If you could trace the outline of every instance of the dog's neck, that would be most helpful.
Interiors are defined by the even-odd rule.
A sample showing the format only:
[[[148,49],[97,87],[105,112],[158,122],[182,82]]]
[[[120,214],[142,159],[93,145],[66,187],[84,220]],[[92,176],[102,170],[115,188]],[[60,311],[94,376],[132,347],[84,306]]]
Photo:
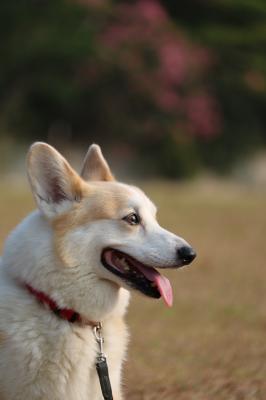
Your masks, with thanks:
[[[55,301],[43,292],[37,290],[27,283],[23,285],[31,295],[35,297],[37,301],[47,307],[59,318],[67,321],[70,323],[78,323],[78,325],[95,327],[99,326],[100,322],[91,321],[86,318],[82,317],[79,313],[72,309],[66,308],[60,308]]]
[[[26,282],[37,290],[45,293],[57,303],[60,308],[68,308],[74,310],[87,319],[91,321],[101,321],[113,315],[122,315],[125,313],[129,299],[129,295],[128,291],[115,285],[104,279],[100,279],[91,269],[86,274],[78,268],[69,268],[62,266],[54,251],[53,234],[52,230],[48,222],[47,222],[38,211],[32,213],[21,222],[11,234],[7,240],[4,248],[3,257],[3,264],[8,275],[20,282]]]

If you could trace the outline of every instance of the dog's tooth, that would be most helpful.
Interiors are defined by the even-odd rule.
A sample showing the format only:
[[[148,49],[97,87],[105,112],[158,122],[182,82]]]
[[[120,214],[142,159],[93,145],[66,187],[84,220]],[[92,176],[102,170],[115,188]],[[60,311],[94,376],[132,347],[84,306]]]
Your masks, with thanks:
[[[128,271],[129,269],[128,263],[127,262],[125,258],[124,257],[120,259],[120,263],[124,269],[124,270]]]

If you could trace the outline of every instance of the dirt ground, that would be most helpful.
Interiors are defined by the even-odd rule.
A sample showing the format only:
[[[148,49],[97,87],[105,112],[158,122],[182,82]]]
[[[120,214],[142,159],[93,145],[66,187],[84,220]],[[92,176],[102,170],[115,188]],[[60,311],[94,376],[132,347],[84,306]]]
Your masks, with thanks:
[[[266,242],[266,191],[225,183],[202,182],[178,185],[179,184],[154,182],[141,185],[158,206],[158,218],[162,225],[187,239],[197,251],[198,256],[192,266],[165,274],[171,279],[174,291],[174,306],[170,309],[166,308],[162,301],[148,299],[134,293],[127,318],[131,334],[128,357],[124,369],[125,400],[266,400]],[[0,213],[0,239],[1,243],[9,230],[34,206],[28,189],[23,185],[10,186],[7,182],[1,184]]]

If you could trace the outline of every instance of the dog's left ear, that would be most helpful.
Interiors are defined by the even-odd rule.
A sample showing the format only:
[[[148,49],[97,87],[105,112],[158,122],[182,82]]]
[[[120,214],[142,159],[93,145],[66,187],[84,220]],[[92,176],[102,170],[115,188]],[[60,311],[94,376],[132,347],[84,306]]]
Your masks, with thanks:
[[[115,179],[109,167],[107,162],[103,156],[100,146],[93,143],[89,148],[84,160],[81,173],[82,178],[87,181],[114,181]]]

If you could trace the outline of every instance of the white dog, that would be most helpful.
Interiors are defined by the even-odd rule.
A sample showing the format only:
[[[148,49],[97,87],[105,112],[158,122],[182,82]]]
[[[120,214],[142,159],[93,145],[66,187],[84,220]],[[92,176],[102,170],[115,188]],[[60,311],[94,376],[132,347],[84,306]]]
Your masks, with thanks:
[[[95,365],[97,359],[99,334],[104,336],[104,352],[107,358],[114,400],[121,400],[121,368],[127,342],[127,330],[123,319],[129,300],[129,290],[133,289],[153,298],[162,297],[168,306],[172,305],[172,290],[169,280],[157,272],[155,268],[176,268],[189,263],[195,258],[195,252],[184,240],[160,227],[156,219],[156,208],[140,189],[116,182],[98,145],[92,145],[87,153],[80,176],[73,170],[65,159],[52,147],[44,143],[34,143],[28,154],[28,175],[33,193],[39,209],[29,215],[10,235],[5,244],[0,271],[0,400],[99,400],[103,398]],[[99,321],[103,325],[100,332]]]

